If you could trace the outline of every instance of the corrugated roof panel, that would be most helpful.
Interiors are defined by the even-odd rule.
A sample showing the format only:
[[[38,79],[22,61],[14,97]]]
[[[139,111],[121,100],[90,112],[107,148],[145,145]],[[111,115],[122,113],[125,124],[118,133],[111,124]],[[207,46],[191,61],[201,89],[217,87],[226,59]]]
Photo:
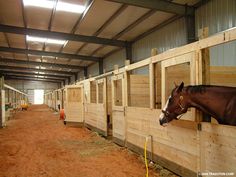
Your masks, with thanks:
[[[0,52],[0,56],[3,58],[14,58],[14,54],[12,53],[4,52]]]
[[[94,3],[86,15],[84,19],[81,23],[78,30],[77,29],[76,34],[91,35],[92,35],[109,19],[116,11],[121,5],[122,4],[110,2],[108,1],[98,0],[94,2]]]
[[[125,9],[123,13],[122,13],[105,29],[104,30],[99,36],[100,37],[112,38],[113,37],[135,21],[143,15],[149,10],[144,8],[132,6],[127,6],[129,7]]]
[[[80,52],[79,54],[84,55],[89,55],[95,50],[101,46],[100,44],[94,44],[90,43],[84,47]]]
[[[145,32],[163,22],[173,16],[174,15],[169,13],[158,11],[157,12],[139,24],[134,28],[125,34],[119,39],[124,40],[125,40],[129,41],[140,35]]]
[[[18,26],[24,26],[23,21],[22,15],[21,2],[20,0],[1,0],[0,3],[0,9],[1,23],[9,25]]]
[[[26,17],[27,25],[29,28],[33,28],[47,30],[48,28],[50,18],[52,10],[50,9],[28,6],[30,7],[25,7],[25,13]]]
[[[20,60],[27,60],[27,56],[24,54],[15,53],[14,57],[15,55],[15,59]]]
[[[103,56],[110,52],[119,48],[120,47],[110,46],[106,46],[104,47],[95,54],[95,56]]]
[[[81,14],[71,13],[59,11],[56,11],[54,19],[52,25],[52,31],[54,31],[65,32],[70,33],[77,20],[78,20]]]
[[[23,35],[14,34],[10,33],[7,33],[7,35],[10,45],[10,47],[19,48],[25,48],[25,36]]]
[[[67,45],[64,47],[63,52],[68,53],[72,53],[72,54],[76,53],[76,52],[78,49],[80,47],[84,44],[81,42],[68,41]]]
[[[46,44],[45,51],[58,52],[62,46],[62,45],[48,44]]]
[[[36,61],[40,62],[41,60],[41,56],[33,55],[28,55],[30,61]]]
[[[0,46],[8,47],[8,45],[6,39],[4,35],[4,33],[0,32]]]
[[[43,43],[37,42],[27,41],[28,47],[29,49],[36,50],[42,50],[43,47]]]

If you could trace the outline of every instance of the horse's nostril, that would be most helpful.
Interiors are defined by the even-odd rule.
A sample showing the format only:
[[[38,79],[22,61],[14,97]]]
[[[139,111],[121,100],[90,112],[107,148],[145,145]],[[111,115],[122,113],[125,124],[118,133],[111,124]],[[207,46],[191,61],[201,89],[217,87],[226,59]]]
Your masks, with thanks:
[[[159,119],[160,125],[162,125],[163,124],[161,119]]]

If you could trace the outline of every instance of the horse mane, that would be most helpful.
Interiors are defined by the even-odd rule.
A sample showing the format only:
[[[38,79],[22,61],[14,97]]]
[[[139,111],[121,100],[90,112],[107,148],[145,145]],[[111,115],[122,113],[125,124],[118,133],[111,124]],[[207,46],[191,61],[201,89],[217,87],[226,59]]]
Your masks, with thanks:
[[[186,87],[186,91],[192,93],[192,94],[195,93],[205,93],[206,92],[206,88],[209,87],[214,87],[210,85],[197,85],[195,86],[188,86]]]

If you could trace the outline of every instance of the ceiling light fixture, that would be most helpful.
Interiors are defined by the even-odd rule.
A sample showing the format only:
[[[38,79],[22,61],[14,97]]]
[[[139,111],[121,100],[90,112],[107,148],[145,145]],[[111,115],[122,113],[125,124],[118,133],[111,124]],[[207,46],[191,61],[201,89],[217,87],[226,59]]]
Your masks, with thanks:
[[[58,2],[56,8],[56,10],[61,11],[69,12],[74,13],[83,13],[84,9],[85,11],[85,6],[79,5],[68,3],[62,2]],[[23,0],[24,7],[25,6],[32,6],[44,8],[51,9],[54,7],[54,1],[52,0]]]

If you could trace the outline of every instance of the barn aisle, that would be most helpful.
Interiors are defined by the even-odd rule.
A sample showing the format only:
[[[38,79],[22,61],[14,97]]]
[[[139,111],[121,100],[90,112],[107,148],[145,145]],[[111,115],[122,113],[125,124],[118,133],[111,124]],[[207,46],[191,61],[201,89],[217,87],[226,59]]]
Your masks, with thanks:
[[[64,126],[62,121],[58,120],[58,115],[55,114],[44,105],[30,106],[28,111],[21,111],[16,114],[13,119],[8,122],[8,126],[0,130],[0,176],[3,177],[127,177],[141,177],[145,176],[145,167],[140,157],[102,138],[95,133],[83,128]],[[149,176],[160,176],[155,172],[151,171]]]

